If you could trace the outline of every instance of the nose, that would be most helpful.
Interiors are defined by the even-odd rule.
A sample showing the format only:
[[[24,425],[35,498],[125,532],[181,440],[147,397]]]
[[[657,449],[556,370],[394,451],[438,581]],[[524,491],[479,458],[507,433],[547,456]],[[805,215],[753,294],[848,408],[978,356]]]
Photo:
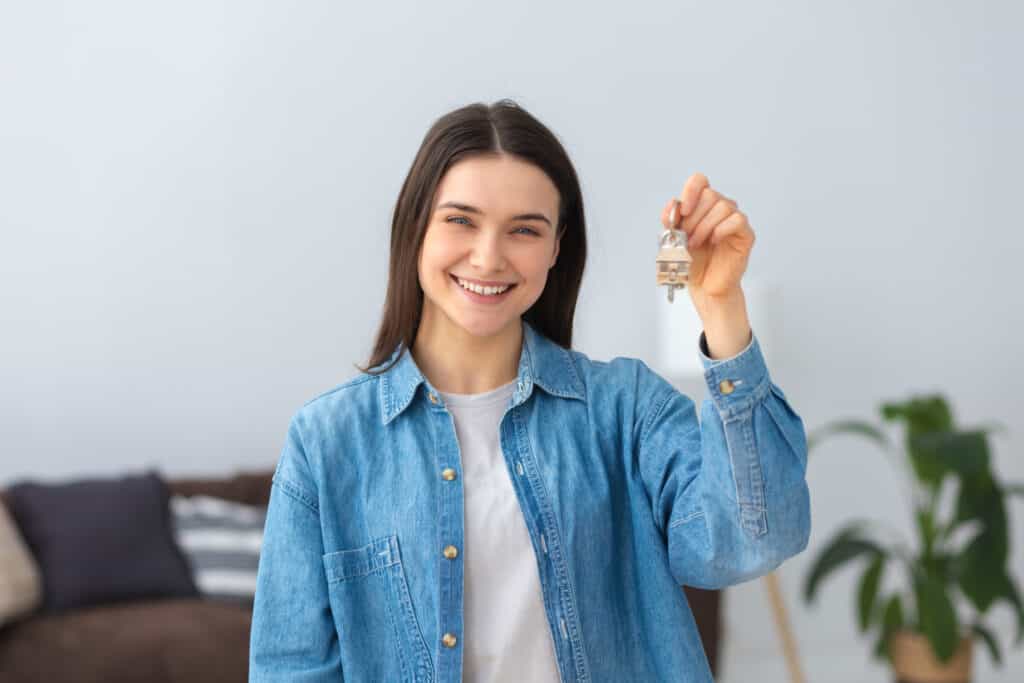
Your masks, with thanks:
[[[473,243],[470,256],[470,264],[479,271],[489,273],[505,270],[506,264],[501,238],[500,231],[480,231]]]

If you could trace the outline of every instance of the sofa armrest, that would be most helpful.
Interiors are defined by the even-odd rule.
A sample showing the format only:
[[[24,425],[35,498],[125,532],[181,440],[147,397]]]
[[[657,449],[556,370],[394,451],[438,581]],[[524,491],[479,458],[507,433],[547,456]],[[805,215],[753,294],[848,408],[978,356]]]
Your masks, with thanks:
[[[273,469],[240,472],[230,477],[210,478],[186,478],[168,479],[167,483],[172,495],[190,496],[197,495],[211,496],[246,504],[268,506],[273,473]]]

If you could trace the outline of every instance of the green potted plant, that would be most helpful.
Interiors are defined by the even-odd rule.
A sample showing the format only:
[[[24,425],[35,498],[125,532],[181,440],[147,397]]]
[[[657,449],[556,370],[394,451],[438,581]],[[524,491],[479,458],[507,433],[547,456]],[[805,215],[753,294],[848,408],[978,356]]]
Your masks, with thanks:
[[[982,619],[996,602],[1006,601],[1016,612],[1015,646],[1024,641],[1024,606],[1017,583],[1008,570],[1009,540],[1006,498],[1024,494],[1024,486],[1003,484],[995,475],[989,458],[988,435],[998,428],[955,429],[949,406],[941,395],[916,396],[902,403],[882,403],[881,418],[903,424],[904,448],[897,453],[882,428],[853,418],[830,422],[808,434],[808,448],[811,452],[830,436],[846,434],[867,438],[892,457],[910,485],[916,547],[909,546],[891,529],[869,521],[856,520],[838,530],[815,557],[804,581],[804,601],[811,604],[824,578],[853,560],[864,562],[855,599],[859,631],[876,635],[873,655],[889,663],[898,681],[970,681],[973,644],[976,639],[984,643],[996,664],[1001,665],[1000,644]],[[904,577],[900,589],[890,593],[882,590],[884,574],[890,566]]]

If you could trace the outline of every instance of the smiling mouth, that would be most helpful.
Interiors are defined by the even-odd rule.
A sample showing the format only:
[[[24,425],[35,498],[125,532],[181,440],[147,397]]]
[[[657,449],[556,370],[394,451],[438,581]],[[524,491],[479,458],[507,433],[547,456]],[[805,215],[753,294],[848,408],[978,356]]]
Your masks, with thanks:
[[[453,282],[460,287],[462,287],[462,283],[459,282],[458,276],[450,272],[449,275]],[[512,289],[519,283],[504,283],[502,286],[507,287],[508,289]],[[499,286],[489,285],[476,285],[476,283],[471,283],[479,287],[501,287]],[[467,280],[466,283],[470,283],[473,281]]]
[[[487,294],[475,291],[471,289],[464,287],[459,280],[459,278],[453,274],[449,274],[450,279],[462,290],[468,292],[481,296],[486,296],[501,297],[508,293],[517,286],[518,283],[515,283],[507,285],[505,290],[500,293]]]

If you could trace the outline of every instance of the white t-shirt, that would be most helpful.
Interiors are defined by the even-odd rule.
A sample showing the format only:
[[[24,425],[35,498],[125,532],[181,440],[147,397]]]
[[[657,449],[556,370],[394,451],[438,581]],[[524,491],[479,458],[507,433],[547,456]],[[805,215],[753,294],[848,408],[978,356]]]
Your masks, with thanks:
[[[536,558],[505,459],[500,448],[499,425],[515,387],[514,381],[488,392],[473,394],[440,393],[454,419],[461,457],[464,497],[465,547],[459,550],[464,562],[464,595],[463,680],[469,683],[560,683],[551,631],[545,613]]]

